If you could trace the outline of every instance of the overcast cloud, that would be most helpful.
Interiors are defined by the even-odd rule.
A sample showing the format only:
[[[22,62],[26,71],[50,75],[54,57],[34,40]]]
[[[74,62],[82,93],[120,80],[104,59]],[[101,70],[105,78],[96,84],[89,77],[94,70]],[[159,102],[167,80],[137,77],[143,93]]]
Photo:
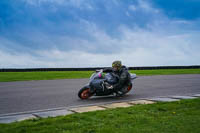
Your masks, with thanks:
[[[10,0],[2,0],[0,4],[0,68],[25,68],[48,67],[96,67],[111,66],[112,61],[117,60],[122,60],[123,64],[129,66],[133,66],[186,65],[200,65],[200,50],[200,29],[198,25],[200,24],[200,1],[192,2],[186,4],[195,8],[199,5],[198,12],[192,15],[192,10],[178,7],[176,12],[173,7],[171,9],[169,4],[163,3],[158,0],[153,1],[149,0],[135,0],[131,1],[115,0],[105,1],[107,0],[17,0],[13,2]],[[192,17],[186,16],[190,11]],[[183,0],[182,4],[187,2]],[[163,6],[163,4],[167,5],[168,7]],[[174,4],[178,2],[176,0]]]

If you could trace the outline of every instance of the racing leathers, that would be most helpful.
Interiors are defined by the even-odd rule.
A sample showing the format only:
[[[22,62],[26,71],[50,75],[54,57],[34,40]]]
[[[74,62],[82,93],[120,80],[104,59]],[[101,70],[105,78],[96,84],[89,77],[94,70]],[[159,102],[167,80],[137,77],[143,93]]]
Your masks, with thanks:
[[[114,91],[118,94],[116,95],[120,95],[119,96],[124,94],[125,93],[123,89],[128,86],[131,82],[130,81],[130,75],[126,66],[122,66],[118,71],[114,71],[113,68],[106,68],[102,71],[105,72],[111,72],[113,75],[114,76],[117,78],[118,82],[115,84],[113,86]]]

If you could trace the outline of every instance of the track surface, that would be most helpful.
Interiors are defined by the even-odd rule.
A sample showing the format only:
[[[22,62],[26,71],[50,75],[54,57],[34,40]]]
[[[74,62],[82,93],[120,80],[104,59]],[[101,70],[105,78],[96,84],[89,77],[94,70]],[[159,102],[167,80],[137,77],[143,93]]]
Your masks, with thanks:
[[[54,108],[64,107],[85,105],[90,104],[111,102],[115,101],[128,100],[138,99],[172,95],[184,95],[200,93],[200,77],[199,73],[194,75],[176,75],[154,76],[139,76],[135,81],[134,85],[134,89],[127,95],[122,98],[118,98],[110,96],[108,97],[93,97],[88,100],[80,100],[77,95],[79,89],[87,83],[89,79],[75,79],[53,80],[28,81],[10,82],[0,82],[0,114],[23,112],[36,110],[40,110]]]

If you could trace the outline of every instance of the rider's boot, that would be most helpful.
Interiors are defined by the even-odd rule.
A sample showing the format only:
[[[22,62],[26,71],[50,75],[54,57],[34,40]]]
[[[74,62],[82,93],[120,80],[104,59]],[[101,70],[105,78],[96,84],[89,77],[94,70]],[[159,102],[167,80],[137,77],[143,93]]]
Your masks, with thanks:
[[[125,94],[124,93],[120,91],[116,91],[116,97],[121,97]]]

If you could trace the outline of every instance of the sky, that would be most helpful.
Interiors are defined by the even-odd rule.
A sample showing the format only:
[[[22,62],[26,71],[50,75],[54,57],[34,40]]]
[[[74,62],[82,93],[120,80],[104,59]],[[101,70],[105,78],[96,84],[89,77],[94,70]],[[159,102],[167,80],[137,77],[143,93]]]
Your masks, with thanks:
[[[66,68],[72,67],[76,68],[85,67],[107,67],[111,66],[112,62],[116,60],[121,60],[123,64],[130,67],[139,66],[163,66],[186,65],[200,65],[200,0],[13,0],[0,0],[0,68]]]

